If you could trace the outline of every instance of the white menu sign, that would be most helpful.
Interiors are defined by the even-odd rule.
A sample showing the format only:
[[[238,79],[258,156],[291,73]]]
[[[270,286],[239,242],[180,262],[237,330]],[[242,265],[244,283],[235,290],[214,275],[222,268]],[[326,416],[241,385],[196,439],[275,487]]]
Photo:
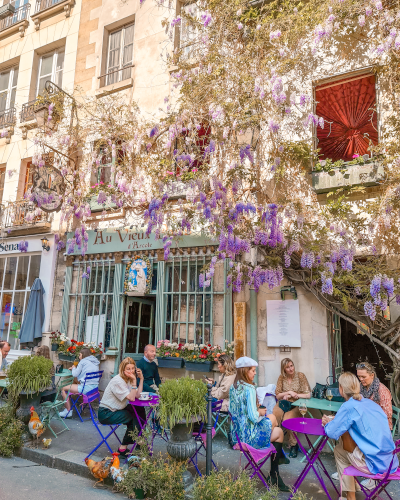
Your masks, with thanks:
[[[282,345],[293,347],[301,347],[301,334],[300,325],[299,300],[266,300],[267,312],[267,341],[268,347],[278,347]]]

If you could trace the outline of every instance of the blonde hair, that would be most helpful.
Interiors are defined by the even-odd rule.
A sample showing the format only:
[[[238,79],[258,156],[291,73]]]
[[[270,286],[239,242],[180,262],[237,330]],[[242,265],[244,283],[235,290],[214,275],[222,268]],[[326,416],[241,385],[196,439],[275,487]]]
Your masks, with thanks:
[[[376,371],[374,367],[368,362],[361,362],[357,364],[356,365],[356,369],[359,370],[365,370],[370,374],[376,376]]]
[[[233,360],[229,355],[223,354],[216,360],[220,363],[224,366],[225,366],[225,374],[227,375],[231,375],[236,374],[236,368]]]
[[[357,377],[353,373],[349,372],[344,372],[339,378],[338,382],[347,398],[348,399],[352,398],[358,401],[362,400],[362,395],[360,393],[360,383]]]
[[[39,356],[46,357],[44,358],[50,359],[50,350],[48,346],[44,345],[37,348],[36,355]]]
[[[293,361],[289,358],[284,358],[281,362],[281,375],[285,378],[287,375],[285,371],[285,368],[291,363],[294,365]]]
[[[124,359],[123,360],[120,364],[119,369],[119,375],[123,378],[125,382],[128,382],[128,378],[125,376],[124,372],[126,368],[127,365],[131,364],[135,366],[136,369],[136,363],[132,358],[128,357]]]

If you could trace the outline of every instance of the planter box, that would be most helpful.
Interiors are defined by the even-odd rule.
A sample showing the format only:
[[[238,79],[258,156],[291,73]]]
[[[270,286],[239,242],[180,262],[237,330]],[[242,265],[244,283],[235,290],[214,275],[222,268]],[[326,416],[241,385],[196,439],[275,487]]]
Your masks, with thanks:
[[[185,361],[181,358],[171,358],[167,357],[169,358],[157,358],[158,360],[158,366],[161,368],[176,368],[180,369],[183,368],[184,362]]]
[[[191,362],[185,361],[185,368],[190,371],[203,372],[211,372],[214,364],[214,361],[199,362]]]
[[[51,351],[57,351],[58,349],[58,344],[54,343],[55,344],[51,344]]]
[[[77,356],[72,356],[60,353],[59,352],[58,357],[60,361],[65,361],[73,363],[76,360],[74,359],[78,359]],[[100,360],[101,358],[101,354],[99,354],[95,356],[95,357]]]
[[[338,169],[334,169],[328,172],[312,172],[312,186],[317,194],[325,193],[344,186],[353,186],[357,185],[370,186],[378,185],[384,176],[384,168],[379,162],[374,162],[362,165],[350,165],[346,168]]]

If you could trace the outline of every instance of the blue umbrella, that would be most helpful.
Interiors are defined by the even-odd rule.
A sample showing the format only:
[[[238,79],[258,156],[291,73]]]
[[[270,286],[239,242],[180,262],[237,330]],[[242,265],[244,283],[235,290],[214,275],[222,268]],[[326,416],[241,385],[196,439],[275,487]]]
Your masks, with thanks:
[[[36,339],[42,337],[42,328],[45,316],[43,296],[45,292],[41,281],[38,277],[34,282],[31,288],[30,295],[23,322],[20,330],[19,337],[21,343],[32,343]]]

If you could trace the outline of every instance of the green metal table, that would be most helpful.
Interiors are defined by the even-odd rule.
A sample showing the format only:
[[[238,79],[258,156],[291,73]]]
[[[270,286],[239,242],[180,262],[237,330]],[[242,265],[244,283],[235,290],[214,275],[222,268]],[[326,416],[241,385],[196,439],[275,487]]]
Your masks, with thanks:
[[[343,403],[344,402],[339,402],[329,401],[325,399],[309,398],[311,399],[300,399],[292,403],[292,406],[300,406],[301,402],[305,402],[308,410],[313,409],[320,410],[321,416],[326,412],[330,412],[335,413],[339,410]],[[314,444],[314,446],[318,445],[320,440],[323,439],[321,435]],[[333,449],[334,449],[329,440],[328,439],[327,443],[333,453]],[[306,459],[305,455],[300,461],[302,463]],[[308,411],[309,417],[314,418],[312,414]],[[307,451],[308,453],[313,450],[312,449]]]
[[[3,392],[5,387],[6,388],[8,385],[8,379],[6,378],[2,378],[4,379],[0,379],[0,397]]]
[[[59,378],[55,386],[58,388],[58,384],[59,384],[62,378],[68,377],[72,376],[72,371],[64,368],[62,372],[58,373],[54,373],[55,377],[59,377]]]

